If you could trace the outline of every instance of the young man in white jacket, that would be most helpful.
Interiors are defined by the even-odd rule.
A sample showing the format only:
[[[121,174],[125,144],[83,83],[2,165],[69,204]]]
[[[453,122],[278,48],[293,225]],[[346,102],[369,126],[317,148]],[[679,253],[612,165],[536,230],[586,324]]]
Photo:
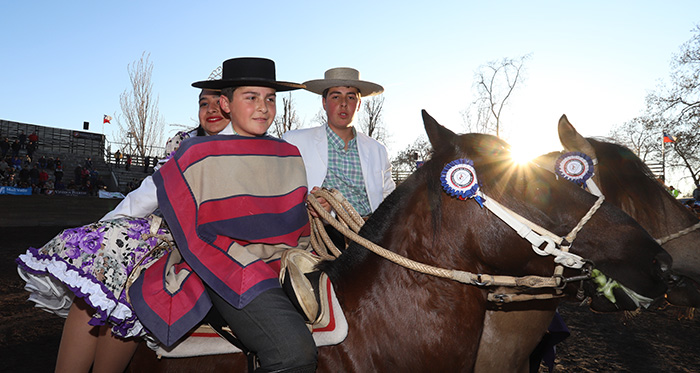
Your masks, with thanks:
[[[391,176],[391,166],[385,146],[372,138],[356,130],[353,125],[354,116],[361,109],[361,98],[383,93],[383,87],[377,84],[361,80],[359,71],[351,68],[340,67],[327,70],[323,79],[313,80],[305,82],[306,90],[322,96],[322,104],[327,116],[327,123],[322,126],[291,131],[284,134],[283,138],[298,147],[305,164],[309,189],[313,192],[320,187],[338,189],[357,211],[361,216],[368,216],[376,209],[386,196],[396,188]],[[329,211],[330,207],[325,200],[320,199],[321,204]]]

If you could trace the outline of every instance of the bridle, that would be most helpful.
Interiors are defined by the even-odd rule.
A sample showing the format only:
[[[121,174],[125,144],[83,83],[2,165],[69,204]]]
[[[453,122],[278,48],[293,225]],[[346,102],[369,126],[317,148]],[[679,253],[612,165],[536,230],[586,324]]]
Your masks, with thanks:
[[[549,299],[563,297],[562,291],[565,285],[570,282],[588,280],[592,278],[592,263],[569,251],[576,236],[602,204],[604,197],[600,197],[567,236],[561,237],[538,225],[504,206],[480,191],[478,193],[485,207],[530,243],[534,252],[541,256],[554,256],[556,266],[552,277],[534,276],[517,277],[500,275],[478,274],[466,271],[441,268],[414,261],[387,250],[357,234],[364,222],[337,190],[321,189],[308,196],[307,201],[320,217],[310,217],[312,226],[311,243],[313,249],[324,259],[333,259],[341,254],[340,250],[335,246],[325,232],[321,218],[326,221],[351,240],[363,246],[378,255],[404,267],[426,274],[454,280],[463,283],[478,286],[492,287],[533,288],[537,289],[546,288],[554,289],[554,293],[528,294],[490,293],[488,299],[493,302],[504,303],[537,299]],[[320,197],[326,199],[336,212],[336,218],[326,211],[316,199]],[[580,269],[581,275],[567,278],[563,276],[564,267]]]
[[[696,230],[700,229],[700,222],[699,222],[687,228],[679,230],[679,231],[660,238],[655,239],[660,246],[672,240],[679,238]],[[598,197],[603,197],[602,191],[598,187],[594,180],[595,171],[592,176],[585,181],[582,186],[584,190]],[[533,161],[532,163],[537,166],[553,173],[558,177],[559,176],[551,165],[542,165]],[[592,158],[592,165],[594,169],[598,164],[597,158]]]

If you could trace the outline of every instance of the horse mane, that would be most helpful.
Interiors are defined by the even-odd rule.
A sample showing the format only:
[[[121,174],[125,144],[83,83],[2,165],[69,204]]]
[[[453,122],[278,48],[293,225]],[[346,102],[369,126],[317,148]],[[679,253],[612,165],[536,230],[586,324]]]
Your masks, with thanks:
[[[599,162],[597,169],[602,184],[601,188],[605,191],[605,196],[612,201],[620,201],[619,205],[625,207],[627,201],[634,200],[647,202],[635,204],[634,209],[638,212],[651,217],[656,216],[661,212],[660,208],[663,202],[661,198],[666,192],[661,184],[657,182],[654,175],[647,165],[629,149],[621,145],[599,139],[587,138],[595,150],[597,159],[606,161]]]
[[[643,161],[628,148],[622,145],[616,143],[608,139],[598,138],[586,138],[595,150],[597,158],[601,158],[601,154],[607,159],[623,162],[625,167],[628,167],[634,171],[625,173],[629,176],[633,174],[643,174],[650,180],[655,181],[655,175]],[[616,170],[617,173],[626,170]],[[622,166],[621,164],[613,166],[616,167]]]

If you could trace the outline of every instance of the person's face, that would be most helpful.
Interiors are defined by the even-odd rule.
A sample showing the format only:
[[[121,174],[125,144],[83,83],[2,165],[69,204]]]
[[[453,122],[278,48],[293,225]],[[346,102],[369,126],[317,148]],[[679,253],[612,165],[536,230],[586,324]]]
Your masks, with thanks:
[[[241,136],[260,136],[264,135],[274,119],[276,114],[276,92],[274,88],[251,86],[237,87],[233,93],[233,98],[230,102],[226,96],[221,96],[220,101],[221,107],[225,112],[230,114],[231,122],[234,130]]]
[[[331,87],[326,96],[322,101],[324,110],[326,111],[329,125],[333,128],[340,129],[351,127],[354,116],[360,107],[360,96],[356,87]]]
[[[230,122],[227,115],[224,115],[219,105],[219,101],[220,93],[215,91],[206,90],[202,90],[199,97],[199,122],[206,133],[210,135],[215,135],[222,131]]]

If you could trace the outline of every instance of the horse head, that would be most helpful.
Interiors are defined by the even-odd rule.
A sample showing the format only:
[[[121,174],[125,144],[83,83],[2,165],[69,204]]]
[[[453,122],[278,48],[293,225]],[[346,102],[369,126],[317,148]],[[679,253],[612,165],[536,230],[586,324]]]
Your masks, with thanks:
[[[460,253],[470,260],[461,264],[483,272],[521,276],[530,275],[551,276],[554,266],[552,258],[535,254],[530,243],[522,239],[513,229],[475,202],[458,199],[444,192],[440,180],[446,164],[458,159],[472,160],[480,188],[486,199],[490,198],[499,202],[537,225],[563,238],[581,223],[582,219],[596,202],[596,198],[570,183],[556,178],[553,174],[532,164],[520,165],[512,160],[508,144],[493,136],[480,134],[455,135],[423,111],[423,116],[427,134],[434,149],[434,156],[416,172],[415,177],[425,183],[429,196],[434,240],[439,240],[445,246],[469,248],[468,252]],[[595,265],[597,269],[624,286],[613,291],[618,301],[615,305],[608,303],[592,282],[587,282],[585,288],[593,300],[591,307],[602,311],[623,308],[637,308],[633,292],[624,292],[623,287],[647,298],[657,298],[665,292],[667,271],[671,261],[669,255],[630,217],[609,203],[603,202],[599,209],[580,229],[570,250]],[[568,268],[564,273],[574,277],[575,271]],[[567,291],[573,292],[574,288],[567,285]]]
[[[582,137],[564,114],[559,121],[558,128],[560,141],[567,152],[581,152],[598,161],[592,178],[608,202],[619,207],[631,216],[656,239],[663,240],[698,224],[698,218],[666,191],[643,161],[626,147],[609,142]],[[673,258],[673,272],[686,277],[674,282],[667,295],[667,299],[674,305],[700,307],[700,292],[697,285],[700,281],[700,230],[694,230],[662,244]],[[553,164],[559,153],[552,153],[542,157],[538,163]]]

